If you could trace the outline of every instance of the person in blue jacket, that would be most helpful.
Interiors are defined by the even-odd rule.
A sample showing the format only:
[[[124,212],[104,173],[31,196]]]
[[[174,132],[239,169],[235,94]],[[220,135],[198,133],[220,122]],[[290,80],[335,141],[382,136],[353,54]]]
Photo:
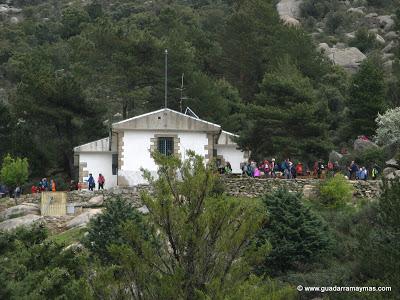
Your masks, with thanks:
[[[89,175],[88,181],[87,179],[89,190],[93,191],[95,187],[95,181],[91,173]]]

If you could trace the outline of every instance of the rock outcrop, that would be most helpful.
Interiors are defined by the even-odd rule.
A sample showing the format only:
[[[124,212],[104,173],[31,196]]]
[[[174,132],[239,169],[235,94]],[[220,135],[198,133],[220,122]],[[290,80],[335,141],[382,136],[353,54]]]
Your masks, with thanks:
[[[15,206],[9,208],[4,211],[0,212],[0,219],[8,219],[16,217],[24,216],[29,214],[34,215],[40,215],[40,209],[38,204],[32,203],[22,203],[22,204]]]
[[[280,17],[284,24],[290,26],[299,27],[301,23],[297,20],[300,16],[300,5],[302,2],[302,0],[280,0],[277,5],[277,10]]]
[[[104,201],[104,197],[103,195],[100,195],[96,196],[90,199],[87,203],[87,207],[98,207],[103,205]]]
[[[329,160],[332,162],[339,162],[343,157],[343,155],[333,150],[332,150],[329,155]]]
[[[379,146],[373,142],[369,140],[360,139],[356,139],[353,146],[355,151],[358,152],[362,152],[368,149],[375,149],[379,148]]]
[[[22,226],[28,227],[32,225],[37,222],[42,221],[43,217],[31,214],[28,214],[28,215],[20,217],[7,220],[0,223],[0,231],[7,231],[15,229]]]
[[[394,158],[390,159],[391,160],[386,161],[386,167],[383,171],[383,176],[387,179],[393,179],[397,177],[400,177],[400,165],[398,160]]]
[[[365,55],[358,49],[354,47],[329,47],[329,45],[325,43],[321,43],[319,46],[319,50],[323,53],[335,64],[341,66],[346,70],[352,73],[357,71],[362,61],[366,59],[366,55]]]
[[[77,216],[71,220],[66,224],[66,227],[69,229],[73,228],[86,226],[89,221],[93,218],[102,213],[102,209],[89,209],[89,210]]]

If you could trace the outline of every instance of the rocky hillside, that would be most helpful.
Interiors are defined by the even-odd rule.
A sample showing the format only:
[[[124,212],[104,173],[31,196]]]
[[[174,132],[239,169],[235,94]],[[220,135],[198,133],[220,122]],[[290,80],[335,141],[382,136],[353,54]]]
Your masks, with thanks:
[[[360,63],[370,55],[378,55],[381,59],[386,72],[391,73],[396,59],[396,53],[399,43],[399,26],[395,24],[399,14],[398,9],[396,17],[396,10],[399,5],[399,1],[375,1],[371,0],[341,1],[291,0],[283,0],[278,3],[277,8],[282,19],[287,23],[294,25],[300,22],[303,27],[311,34],[322,52],[326,54],[334,63],[343,67],[350,72],[355,72],[358,68]]]

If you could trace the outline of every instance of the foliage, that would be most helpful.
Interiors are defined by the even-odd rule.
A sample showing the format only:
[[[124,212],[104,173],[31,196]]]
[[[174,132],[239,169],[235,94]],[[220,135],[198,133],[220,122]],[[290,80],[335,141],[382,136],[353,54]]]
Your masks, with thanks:
[[[350,46],[358,48],[358,49],[364,53],[366,53],[373,49],[377,46],[376,35],[376,34],[370,32],[365,28],[361,28],[356,31],[354,39],[351,40],[349,44]]]
[[[24,298],[35,299],[53,299],[57,298],[68,299],[92,299],[89,286],[83,276],[87,270],[87,257],[85,253],[80,250],[64,250],[64,245],[60,245],[46,241],[47,234],[46,229],[42,226],[38,225],[30,229],[21,228],[13,232],[0,232],[0,255],[2,263],[0,265],[0,279],[2,283],[0,286],[0,298],[5,299],[20,299]]]
[[[132,207],[132,205],[122,198],[120,197],[106,201],[104,213],[93,219],[90,223],[88,230],[88,234],[83,241],[86,247],[103,262],[112,262],[114,257],[110,254],[109,245],[115,245],[126,244],[127,242],[121,229],[123,224],[130,221],[136,224],[137,228],[140,228],[141,234],[142,236],[146,236],[146,230],[143,225],[143,219],[139,212]]]
[[[154,153],[153,157],[160,168],[157,181],[145,170],[145,175],[155,189],[152,195],[144,192],[142,199],[150,211],[145,220],[151,237],[147,239],[140,233],[137,222],[128,222],[123,225],[123,231],[128,243],[111,245],[109,249],[118,265],[116,271],[119,279],[116,283],[106,282],[100,293],[129,291],[135,298],[139,292],[144,298],[161,299],[181,298],[186,299],[201,299],[208,297],[215,299],[223,299],[231,294],[233,287],[240,287],[245,290],[253,290],[252,293],[268,297],[268,293],[280,294],[275,290],[266,289],[260,284],[248,284],[254,280],[249,278],[251,271],[250,266],[255,264],[263,257],[266,247],[256,249],[249,244],[264,219],[258,201],[251,202],[225,196],[226,195],[211,195],[215,181],[214,171],[210,165],[205,165],[203,158],[188,151],[186,161],[173,157],[167,157]],[[103,273],[107,279],[108,274],[115,272],[109,269]],[[133,283],[136,290],[128,290]],[[277,298],[283,298],[287,291]]]
[[[12,117],[8,106],[6,106],[0,99],[0,160],[4,159],[2,158],[4,152],[5,154],[8,147],[8,146],[11,142],[11,133],[10,135],[12,128]]]
[[[352,198],[353,192],[353,188],[345,177],[341,174],[336,174],[335,176],[327,179],[319,185],[319,196],[322,203],[327,206],[332,207],[338,207],[346,205]]]
[[[27,181],[29,172],[29,166],[27,158],[18,158],[20,157],[14,158],[9,154],[4,157],[2,165],[0,172],[0,178],[2,182],[10,188],[14,188],[23,184]]]
[[[363,134],[371,137],[375,132],[376,126],[375,119],[379,113],[384,111],[385,107],[385,87],[383,75],[383,71],[376,61],[369,59],[361,63],[361,67],[357,74],[354,75],[350,89],[350,96],[348,104],[349,110],[349,120],[350,128],[349,128],[353,138]]]
[[[398,8],[395,13],[396,14],[395,21],[395,28],[398,30],[400,30],[400,9]]]
[[[302,17],[311,16],[317,19],[321,19],[325,17],[329,12],[334,11],[336,7],[337,9],[338,3],[338,1],[334,0],[335,1],[322,0],[324,1],[318,0],[304,0],[300,6]]]
[[[331,12],[327,14],[326,27],[328,33],[335,33],[345,21],[345,14],[344,14],[340,12]]]
[[[395,108],[387,110],[384,114],[378,114],[376,121],[377,125],[376,134],[375,138],[378,144],[383,145],[387,145],[396,144],[400,143],[400,107]]]
[[[379,280],[384,286],[391,286],[394,293],[398,293],[400,276],[400,267],[399,263],[400,255],[400,230],[399,232],[400,219],[397,213],[400,203],[400,180],[397,178],[390,181],[383,181],[382,192],[379,202],[377,222],[372,229],[367,231],[363,237],[360,247],[361,251],[361,258],[360,269],[365,280]]]
[[[239,141],[243,148],[251,149],[253,156],[262,159],[267,155],[273,156],[278,154],[284,157],[301,157],[306,161],[312,161],[326,156],[330,145],[327,135],[328,126],[326,120],[327,107],[325,102],[318,101],[310,80],[302,75],[299,70],[286,61],[282,63],[279,69],[274,72],[265,74],[255,105],[249,105],[247,109],[248,120],[244,129],[241,133]]]
[[[386,149],[382,148],[370,148],[358,153],[356,153],[355,158],[356,163],[360,165],[360,166],[364,166],[370,169],[375,166],[377,166],[382,170],[383,170],[386,160],[390,157],[388,157]]]
[[[304,266],[318,260],[322,255],[328,253],[331,242],[330,234],[325,223],[319,217],[303,204],[301,195],[292,193],[283,189],[274,192],[270,195],[266,195],[263,200],[267,214],[267,221],[259,232],[257,238],[257,245],[263,245],[270,242],[273,250],[266,257],[263,263],[257,269],[258,272],[274,275],[284,273],[290,270],[298,270],[304,268]]]

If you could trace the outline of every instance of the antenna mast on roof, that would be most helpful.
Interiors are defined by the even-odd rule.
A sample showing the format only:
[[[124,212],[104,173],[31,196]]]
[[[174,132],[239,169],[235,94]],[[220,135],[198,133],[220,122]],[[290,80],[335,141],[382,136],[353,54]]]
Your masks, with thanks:
[[[167,85],[168,69],[168,51],[169,50],[165,49],[165,102],[164,104],[166,109],[167,107]]]
[[[181,87],[176,89],[180,91],[180,111],[182,114],[183,110],[183,100],[190,99],[188,98],[183,96],[183,91],[185,90],[184,85],[184,73],[182,73],[181,82]]]

